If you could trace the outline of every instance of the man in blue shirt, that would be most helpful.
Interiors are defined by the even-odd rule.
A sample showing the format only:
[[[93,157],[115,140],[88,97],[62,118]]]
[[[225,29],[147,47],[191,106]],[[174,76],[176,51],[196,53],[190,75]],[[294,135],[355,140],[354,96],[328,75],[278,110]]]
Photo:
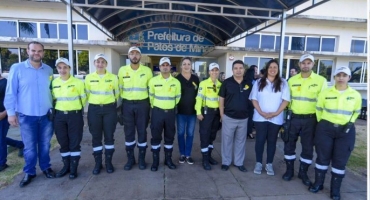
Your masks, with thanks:
[[[9,73],[4,102],[10,125],[15,126],[20,125],[21,136],[24,143],[24,153],[25,165],[23,169],[25,175],[20,183],[20,187],[27,186],[36,175],[36,169],[37,157],[39,160],[39,166],[47,178],[54,178],[55,174],[51,168],[49,152],[50,146],[50,142],[53,132],[53,124],[49,119],[47,114],[52,106],[52,98],[50,89],[50,85],[53,77],[53,72],[51,67],[41,62],[44,55],[44,47],[41,43],[33,41],[28,44],[27,53],[30,58],[25,61],[20,63],[13,64]]]

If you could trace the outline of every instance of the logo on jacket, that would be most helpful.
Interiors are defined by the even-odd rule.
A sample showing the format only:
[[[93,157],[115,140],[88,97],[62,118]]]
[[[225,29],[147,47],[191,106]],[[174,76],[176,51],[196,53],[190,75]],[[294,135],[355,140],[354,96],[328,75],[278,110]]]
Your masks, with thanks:
[[[352,97],[347,97],[347,100],[354,100],[356,98]]]

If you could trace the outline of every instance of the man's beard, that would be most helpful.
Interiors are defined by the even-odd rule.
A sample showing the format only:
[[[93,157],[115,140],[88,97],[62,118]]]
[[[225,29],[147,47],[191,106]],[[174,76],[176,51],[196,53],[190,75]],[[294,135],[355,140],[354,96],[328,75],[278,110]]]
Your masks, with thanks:
[[[130,62],[133,64],[138,64],[140,62],[139,58],[136,62],[134,60],[130,59]]]
[[[30,60],[34,62],[38,62],[36,63],[41,62],[42,58],[41,56],[39,59],[35,59],[34,56],[30,56]]]

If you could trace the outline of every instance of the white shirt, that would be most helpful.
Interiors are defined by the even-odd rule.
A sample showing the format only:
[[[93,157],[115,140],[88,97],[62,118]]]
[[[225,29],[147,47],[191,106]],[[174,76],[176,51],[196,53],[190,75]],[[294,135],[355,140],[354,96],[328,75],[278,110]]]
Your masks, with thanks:
[[[272,112],[276,112],[279,108],[283,100],[289,101],[290,103],[290,92],[288,84],[286,80],[282,79],[281,91],[275,93],[274,90],[273,85],[267,78],[266,80],[267,84],[266,85],[262,91],[258,91],[260,82],[261,79],[258,79],[253,86],[249,99],[258,101],[258,103],[262,111],[267,113]],[[266,119],[258,113],[256,109],[254,109],[253,121],[259,122],[263,122],[268,121],[275,124],[280,125],[282,125],[284,120],[284,113],[282,112],[277,116],[270,119]]]

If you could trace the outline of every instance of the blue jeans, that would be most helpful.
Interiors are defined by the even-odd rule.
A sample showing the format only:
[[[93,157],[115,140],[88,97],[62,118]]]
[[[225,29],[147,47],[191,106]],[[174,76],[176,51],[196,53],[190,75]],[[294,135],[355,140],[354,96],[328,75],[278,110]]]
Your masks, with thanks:
[[[196,115],[187,115],[177,114],[177,124],[178,142],[179,150],[181,155],[189,156],[192,154],[191,153],[193,142],[195,125],[196,121]],[[186,132],[186,139],[185,136],[185,130]]]
[[[53,125],[46,115],[42,116],[27,116],[23,114],[19,113],[19,120],[21,135],[24,145],[24,153],[25,165],[23,169],[25,173],[33,175],[36,174],[36,170],[37,158],[39,159],[39,165],[41,170],[43,171],[51,167],[49,154],[50,146],[50,141],[53,134]]]
[[[8,132],[9,126],[9,124],[7,118],[3,118],[5,119],[0,120],[0,166],[2,166],[6,164],[7,160],[7,149],[6,136]]]

